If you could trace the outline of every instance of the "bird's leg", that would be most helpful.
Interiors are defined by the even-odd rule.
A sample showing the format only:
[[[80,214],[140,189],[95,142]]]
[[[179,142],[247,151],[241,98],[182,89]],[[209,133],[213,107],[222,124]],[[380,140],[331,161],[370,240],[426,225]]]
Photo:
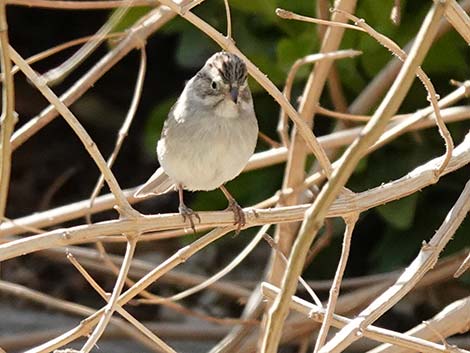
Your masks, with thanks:
[[[194,217],[198,219],[199,223],[201,222],[199,215],[190,208],[185,205],[183,198],[183,188],[181,184],[178,184],[177,186],[179,198],[179,206],[178,208],[179,212],[182,216],[184,221],[189,220],[192,229],[195,234],[197,232],[196,231],[193,218]]]
[[[221,184],[220,188],[224,194],[227,199],[229,204],[227,208],[227,210],[231,210],[234,214],[234,218],[235,220],[234,225],[237,225],[237,228],[236,233],[238,234],[243,226],[246,224],[246,218],[242,208],[241,207],[236,201],[223,184],[222,186]]]

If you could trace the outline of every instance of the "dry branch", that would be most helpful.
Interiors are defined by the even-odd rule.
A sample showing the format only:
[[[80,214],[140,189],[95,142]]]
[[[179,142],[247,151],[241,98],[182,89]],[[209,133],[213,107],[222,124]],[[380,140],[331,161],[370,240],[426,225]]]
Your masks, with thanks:
[[[340,165],[335,171],[310,208],[306,212],[298,237],[295,242],[290,256],[288,269],[283,279],[281,292],[274,302],[268,314],[261,352],[266,353],[276,353],[281,335],[282,325],[288,313],[289,298],[294,294],[297,284],[297,279],[303,268],[304,261],[309,247],[322,225],[328,209],[340,190],[345,184],[363,154],[379,137],[392,115],[396,113],[411,85],[417,68],[421,63],[430,47],[437,28],[438,22],[445,9],[445,4],[438,4],[433,6],[424,21],[416,40],[396,80],[388,93],[374,114],[371,120],[363,130],[361,138],[355,140],[342,156]]]
[[[435,333],[436,330],[442,337],[448,337],[455,334],[464,333],[468,331],[470,327],[470,298],[468,297],[452,303],[447,306],[440,312],[431,319],[426,321],[426,324],[421,324],[406,332],[405,335],[417,337],[432,342],[438,341],[441,339]],[[384,344],[369,351],[366,353],[407,353],[408,350],[388,344]],[[435,331],[434,331],[429,329],[430,325]]]
[[[2,112],[0,118],[0,224],[5,214],[10,180],[11,164],[11,158],[12,148],[10,142],[10,138],[13,132],[16,118],[14,110],[15,101],[14,92],[14,84],[11,72],[11,60],[8,51],[9,45],[8,32],[8,28],[6,16],[6,5],[3,1],[0,5],[0,59],[1,71],[4,76],[4,82],[2,86]]]
[[[415,337],[370,325],[362,331],[363,336],[381,342],[385,342],[400,346],[403,349],[410,349],[418,351],[437,353],[450,352],[447,347],[441,344],[435,344],[424,339]],[[311,319],[318,322],[323,322],[325,315],[325,310],[300,298],[293,296],[290,304],[291,308],[307,316]],[[279,292],[279,289],[267,283],[263,283],[261,289],[263,293],[269,300],[273,300]],[[350,323],[352,320],[342,316],[334,314],[330,323],[337,328],[341,328]],[[455,352],[468,353],[468,351],[461,349],[456,349]]]
[[[339,332],[319,351],[323,353],[329,352],[333,353],[342,351],[350,344],[359,338],[356,333],[365,328],[372,323],[410,291],[423,276],[428,271],[434,266],[438,259],[440,253],[456,231],[467,214],[470,210],[470,181],[468,181],[460,196],[455,204],[449,212],[443,223],[428,243],[424,243],[418,255],[390,288],[377,298],[353,320]]]
[[[57,247],[93,241],[107,235],[136,232],[142,233],[152,231],[168,229],[181,229],[187,226],[179,214],[159,214],[161,215],[142,216],[136,219],[124,219],[101,222],[90,225],[83,225],[55,230],[21,239],[11,241],[0,246],[0,261],[42,250]],[[407,196],[436,182],[435,168],[442,162],[443,156],[432,160],[418,167],[401,178],[357,194],[341,194],[328,211],[327,217],[341,217],[352,212],[362,212],[370,208]],[[251,209],[244,209],[247,216],[246,227],[250,227],[270,223],[292,222],[301,220],[309,206],[305,205],[287,207],[279,207],[267,210],[257,209],[255,214]],[[454,149],[452,158],[443,174],[449,173],[470,163],[470,134],[467,134],[465,140]],[[214,227],[234,224],[233,212],[199,212],[201,219],[200,226]]]

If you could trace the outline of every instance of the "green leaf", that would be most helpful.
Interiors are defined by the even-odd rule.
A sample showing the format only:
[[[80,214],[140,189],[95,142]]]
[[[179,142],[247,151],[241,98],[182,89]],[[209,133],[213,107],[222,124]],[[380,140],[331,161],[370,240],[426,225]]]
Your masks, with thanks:
[[[377,207],[376,209],[380,215],[384,218],[387,223],[398,229],[404,230],[408,229],[412,226],[416,208],[417,199],[417,195],[416,193],[409,196],[393,202]]]

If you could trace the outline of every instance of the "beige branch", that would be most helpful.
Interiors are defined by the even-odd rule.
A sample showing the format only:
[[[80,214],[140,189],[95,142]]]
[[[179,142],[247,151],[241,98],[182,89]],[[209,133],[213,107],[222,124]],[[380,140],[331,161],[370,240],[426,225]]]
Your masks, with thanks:
[[[107,54],[84,75],[73,84],[65,93],[60,96],[60,100],[67,106],[72,104],[94,85],[97,80],[101,77],[126,55],[135,48],[140,48],[147,37],[156,31],[162,26],[177,15],[168,8],[160,6],[143,17],[134,25],[129,29],[125,38],[121,41]],[[25,124],[14,133],[11,140],[13,151],[38,131],[54,119],[59,114],[54,105],[50,105],[38,115]]]
[[[441,353],[445,352],[450,353],[446,346],[430,342],[421,338],[414,337],[404,334],[370,325],[363,330],[363,335],[368,338],[381,342],[385,342],[400,346],[400,348],[411,349],[428,353]],[[291,300],[290,307],[294,310],[307,316],[312,320],[319,322],[324,321],[325,313],[324,309],[295,296]],[[279,292],[279,289],[268,283],[264,282],[261,288],[263,293],[268,299],[273,300]],[[341,328],[353,321],[343,316],[334,314],[331,320],[331,324],[337,328]],[[468,353],[466,350],[458,350],[455,352]]]
[[[14,90],[14,83],[11,71],[11,61],[8,49],[9,45],[8,32],[8,27],[6,15],[6,4],[2,1],[0,4],[0,60],[1,70],[5,78],[2,88],[2,112],[0,118],[0,207],[0,224],[5,214],[10,179],[11,167],[11,157],[12,149],[10,139],[13,132],[16,118],[14,110],[15,101]]]
[[[123,289],[134,253],[137,241],[137,237],[133,236],[127,243],[126,253],[117,279],[112,293],[107,305],[106,305],[98,323],[94,330],[85,343],[80,352],[87,353],[91,351],[105,330],[117,306],[117,300]]]
[[[329,352],[333,353],[340,352],[353,342],[358,339],[357,332],[371,324],[395,304],[409,292],[424,275],[428,271],[433,268],[437,261],[440,253],[458,228],[470,209],[470,179],[463,190],[457,201],[448,214],[438,230],[428,243],[424,243],[418,255],[406,269],[393,285],[377,298],[353,320],[341,330],[319,352],[324,353]]]
[[[337,300],[340,292],[340,288],[347,262],[349,255],[351,241],[353,232],[360,214],[355,213],[345,217],[346,227],[343,238],[343,242],[340,260],[338,264],[333,282],[331,286],[325,315],[324,316],[321,327],[318,334],[314,350],[314,353],[318,352],[325,343],[335,310]]]
[[[423,60],[430,47],[437,28],[438,22],[445,9],[445,4],[435,4],[427,16],[418,34],[417,39],[396,80],[386,96],[363,131],[360,138],[355,140],[342,156],[340,166],[336,169],[329,181],[321,191],[311,207],[307,210],[300,230],[291,252],[288,269],[283,279],[281,292],[269,311],[262,343],[261,353],[273,353],[277,352],[282,330],[282,326],[288,312],[289,299],[294,293],[297,286],[297,279],[302,270],[308,249],[322,225],[328,209],[347,180],[365,151],[376,141],[385,128],[390,118],[395,114],[409,89],[413,81],[416,70]]]
[[[85,148],[97,165],[104,177],[119,206],[119,211],[124,212],[126,216],[137,216],[138,212],[134,210],[125,197],[116,179],[108,167],[104,159],[96,145],[89,135],[70,110],[39,77],[38,75],[11,46],[9,50],[11,58],[34,84],[50,103],[54,105],[77,135],[80,139]]]
[[[51,9],[74,10],[108,9],[118,8],[124,6],[138,7],[139,6],[155,6],[159,4],[158,0],[133,0],[131,4],[128,5],[128,0],[106,0],[102,1],[98,0],[89,1],[85,0],[76,1],[76,0],[71,1],[63,0],[6,0],[7,5],[47,8]]]
[[[54,230],[41,234],[13,241],[0,245],[0,262],[15,257],[46,249],[80,243],[93,241],[103,236],[116,234],[137,232],[141,233],[158,230],[169,229],[180,229],[188,226],[179,214],[158,214],[160,215],[142,216],[137,219],[121,219]],[[360,212],[409,195],[436,182],[435,170],[444,157],[439,157],[419,166],[401,178],[358,194],[341,194],[328,210],[327,217],[341,217],[352,212]],[[310,205],[296,205],[298,206],[280,207],[272,209],[257,209],[256,214],[250,209],[244,209],[247,217],[246,228],[264,224],[299,221],[303,218]],[[454,149],[452,159],[443,174],[449,173],[470,163],[470,132],[464,141]],[[234,220],[232,211],[220,211],[218,212],[199,212],[201,220],[200,226],[214,227],[232,225]]]
[[[118,133],[118,135],[114,149],[107,161],[107,166],[111,169],[118,155],[126,137],[127,137],[129,129],[133,121],[141,98],[144,81],[146,70],[146,64],[147,60],[146,56],[145,47],[142,47],[140,51],[141,55],[140,65],[137,79],[131,104],[123,123]],[[104,181],[104,175],[101,174],[90,197],[90,203],[89,208],[92,208],[96,198],[102,188]],[[87,219],[90,220],[90,213],[87,214]]]
[[[406,332],[405,335],[410,336],[417,337],[431,342],[439,340],[439,337],[428,327],[431,326],[443,336],[448,337],[457,334],[466,332],[470,326],[470,297],[469,297],[453,302],[447,306],[430,320],[427,320],[427,324],[421,324]],[[368,353],[406,353],[409,351],[403,347],[396,347],[391,344],[383,344],[367,352]]]

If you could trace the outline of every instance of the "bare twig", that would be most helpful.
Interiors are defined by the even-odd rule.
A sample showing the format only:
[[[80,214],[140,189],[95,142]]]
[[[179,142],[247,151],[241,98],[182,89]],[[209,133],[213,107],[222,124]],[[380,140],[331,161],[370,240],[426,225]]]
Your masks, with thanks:
[[[259,230],[255,236],[245,248],[226,266],[221,270],[216,273],[203,282],[195,286],[184,291],[167,298],[161,298],[160,300],[156,300],[157,303],[163,301],[177,301],[187,297],[196,293],[208,287],[217,281],[231,271],[245,259],[252,251],[263,237],[263,236],[268,230],[271,225],[270,224],[266,224]],[[149,300],[140,300],[143,302],[149,302]],[[150,299],[151,302],[156,302]]]
[[[291,92],[295,77],[298,71],[303,65],[315,63],[321,60],[334,60],[344,58],[352,58],[363,53],[355,50],[337,50],[339,51],[324,53],[312,54],[296,60],[289,71],[287,76],[283,92],[287,100],[291,101]],[[288,118],[284,110],[281,108],[277,130],[282,142],[285,147],[289,147],[288,126]]]
[[[119,210],[129,217],[138,215],[138,212],[133,209],[128,202],[119,186],[117,181],[104,160],[96,145],[83,127],[70,110],[39,77],[37,74],[11,46],[9,50],[11,58],[20,68],[25,74],[36,86],[47,99],[55,106],[80,139],[86,149],[104,176],[106,181],[115,197],[120,209]]]
[[[290,298],[294,293],[297,283],[297,278],[302,270],[308,248],[322,225],[324,218],[329,207],[353,171],[357,163],[366,149],[375,142],[385,128],[388,121],[397,110],[411,85],[417,68],[421,63],[430,47],[437,28],[438,22],[445,10],[445,4],[434,4],[423,24],[418,34],[417,39],[396,80],[386,96],[363,131],[362,137],[354,142],[343,155],[340,165],[307,212],[305,218],[291,252],[288,269],[283,279],[281,293],[274,302],[268,314],[262,348],[263,353],[276,353],[281,334],[282,326],[286,316]]]
[[[10,138],[13,132],[16,118],[14,110],[15,101],[14,94],[14,84],[11,72],[11,61],[8,50],[9,46],[8,31],[8,27],[6,15],[6,6],[5,2],[0,2],[0,60],[1,70],[4,76],[4,83],[2,87],[2,112],[0,118],[0,195],[0,219],[2,219],[5,215],[10,178],[11,166],[11,156],[12,148],[10,142]]]
[[[82,353],[89,353],[98,341],[104,331],[116,309],[118,297],[119,297],[124,286],[134,253],[138,237],[134,235],[129,237],[129,240],[127,244],[126,252],[119,275],[117,279],[112,293],[109,299],[108,304],[104,307],[104,311],[94,331],[88,338],[81,350]]]
[[[75,10],[109,9],[118,8],[126,5],[133,7],[144,6],[156,6],[159,2],[156,0],[133,0],[131,4],[128,4],[128,0],[103,0],[105,1],[95,0],[91,1],[83,0],[78,1],[72,0],[71,1],[65,0],[7,0],[6,3],[10,5],[46,8],[52,9]]]
[[[231,16],[229,2],[229,0],[224,0],[225,9],[226,13],[227,31],[226,37],[229,39],[232,39],[232,31]]]
[[[391,11],[390,18],[395,25],[399,25],[401,22],[401,0],[394,0],[394,4]]]
[[[446,10],[445,15],[447,19],[452,25],[459,34],[460,34],[467,44],[470,44],[470,18],[456,0],[448,0],[449,5],[448,5]]]
[[[460,277],[460,276],[470,268],[470,251],[468,255],[465,259],[455,273],[454,276],[456,278]]]
[[[468,297],[452,303],[447,306],[435,316],[427,321],[427,325],[423,323],[406,332],[405,335],[412,337],[417,337],[429,341],[436,341],[438,338],[436,334],[431,330],[428,329],[430,324],[441,336],[448,337],[463,332],[468,329],[470,322],[470,298]],[[391,344],[383,344],[367,352],[368,353],[404,353],[407,351],[402,347],[396,347]]]
[[[139,104],[142,92],[146,69],[146,64],[147,60],[146,56],[145,47],[141,47],[140,51],[141,55],[140,65],[137,79],[131,104],[123,123],[118,133],[118,135],[114,149],[107,161],[107,166],[111,169],[119,153],[133,120]],[[104,175],[101,174],[90,197],[90,209],[92,208],[96,198],[100,191],[104,182]],[[90,212],[87,215],[87,220],[90,221]]]
[[[125,38],[121,41],[106,55],[97,63],[84,75],[79,79],[65,93],[60,96],[60,100],[67,106],[71,105],[89,89],[102,76],[120,60],[132,50],[141,47],[144,40],[163,25],[176,16],[174,12],[165,7],[160,6],[149,13],[129,29]],[[11,141],[13,150],[17,148],[38,131],[54,119],[59,114],[54,105],[50,105],[38,115],[25,124],[14,133]]]
[[[340,260],[338,264],[334,279],[330,289],[330,292],[325,314],[322,323],[316,342],[314,350],[314,353],[318,352],[324,344],[326,340],[333,316],[340,289],[341,284],[344,273],[349,255],[352,234],[359,216],[359,214],[352,214],[346,218],[345,216],[346,227],[343,238],[343,243]]]
[[[331,340],[319,351],[323,353],[329,352],[333,353],[342,351],[350,344],[359,338],[355,334],[372,323],[412,289],[415,285],[423,276],[428,271],[434,266],[440,253],[451,238],[469,211],[470,209],[470,181],[468,181],[456,203],[449,212],[445,220],[435,234],[428,243],[424,243],[419,254],[390,288],[377,298],[353,320],[346,326]]]
[[[122,316],[146,337],[152,342],[152,349],[158,352],[162,351],[168,353],[176,353],[172,348],[165,343],[151,331],[120,306],[116,306],[115,309]],[[67,256],[68,259],[93,288],[104,300],[108,302],[110,300],[110,296],[100,287],[92,277],[81,265],[73,256],[72,254],[68,253]],[[123,264],[125,260],[124,258]]]
[[[368,338],[376,340],[380,342],[387,342],[402,347],[419,351],[438,353],[449,352],[445,346],[433,343],[426,340],[410,336],[397,332],[370,325],[363,329],[363,335]],[[324,309],[308,302],[300,298],[293,296],[290,305],[293,309],[308,316],[312,320],[320,322],[324,319]],[[263,294],[273,301],[279,292],[279,289],[272,285],[265,282],[261,286]],[[342,316],[334,314],[331,321],[332,325],[336,327],[341,328],[350,323],[352,320]],[[466,350],[458,350],[457,352],[468,353]]]
[[[30,65],[31,65],[44,59],[55,54],[72,47],[78,45],[88,42],[89,40],[93,38],[93,34],[92,36],[87,36],[75,39],[58,45],[47,49],[32,56],[24,60]],[[110,33],[105,36],[106,39],[121,38],[126,34],[122,32],[117,32],[115,33]],[[20,71],[19,67],[15,65],[11,71],[13,75]],[[0,81],[3,81],[3,73],[1,77]]]
[[[125,0],[121,7],[114,11],[108,20],[89,41],[86,42],[82,47],[63,63],[57,67],[45,73],[41,77],[45,82],[45,84],[54,85],[58,83],[64,79],[79,65],[99,46],[109,33],[123,17],[127,12],[130,5],[135,0]]]
[[[166,229],[183,229],[186,225],[179,214],[158,214],[160,215],[144,216],[139,219],[122,219],[98,223],[53,230],[43,234],[32,236],[0,245],[0,261],[42,250],[61,246],[93,241],[101,236],[135,232],[143,233],[145,232]],[[340,217],[353,212],[360,212],[409,195],[435,182],[435,169],[442,161],[443,157],[438,157],[420,166],[401,178],[358,194],[341,194],[328,210],[327,217]],[[246,227],[250,227],[262,224],[299,221],[303,218],[310,205],[299,205],[301,206],[281,207],[267,210],[257,209],[255,214],[249,209],[244,210],[247,216]],[[470,163],[470,133],[466,138],[453,152],[453,157],[444,173],[449,173]],[[234,223],[233,212],[227,211],[217,212],[199,212],[201,219],[201,226],[226,226]]]

